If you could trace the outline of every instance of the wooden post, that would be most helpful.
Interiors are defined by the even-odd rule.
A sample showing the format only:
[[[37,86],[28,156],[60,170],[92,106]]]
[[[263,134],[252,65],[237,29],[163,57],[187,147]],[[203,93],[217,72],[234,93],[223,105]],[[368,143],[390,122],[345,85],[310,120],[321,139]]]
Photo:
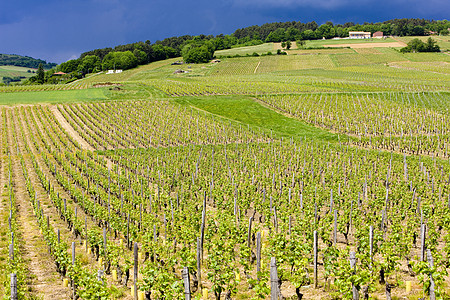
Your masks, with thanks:
[[[74,267],[75,263],[75,242],[72,242],[72,264]],[[76,290],[74,280],[72,279],[73,296],[73,299],[76,300]]]
[[[200,289],[202,285],[201,280],[201,242],[199,237],[197,237],[197,274],[199,287]]]
[[[421,257],[421,261],[425,261],[426,258],[425,253],[426,249],[425,248],[426,225],[424,224],[422,224],[421,229],[421,251],[420,253]]]
[[[353,270],[352,274],[355,274],[356,262],[356,254],[353,250],[351,253],[350,251],[350,256],[349,258],[350,262],[350,266]],[[359,293],[357,288],[353,283],[352,286],[353,300],[359,300]]]
[[[253,217],[250,217],[249,220],[248,235],[247,241],[247,245],[250,249],[251,247],[251,233],[252,225]]]
[[[87,253],[88,249],[88,233],[87,220],[87,216],[85,216],[85,243],[86,245],[85,250]]]
[[[11,273],[11,287],[10,285],[11,292],[11,300],[18,300],[17,285],[17,277],[16,273]]]
[[[9,246],[9,254],[11,263],[15,262],[14,261],[14,245],[11,243]]]
[[[104,226],[103,231],[103,241],[104,245],[105,259],[107,256],[107,240],[106,229]]]
[[[333,239],[333,243],[336,247],[337,243],[337,210],[334,210],[334,224]]]
[[[138,300],[137,286],[138,268],[138,245],[136,241],[134,244],[134,280],[133,284],[134,294],[134,300]]]
[[[373,262],[373,242],[374,234],[374,230],[373,226],[370,226],[369,233],[369,238],[370,250],[369,254],[370,254],[371,263],[370,267],[372,268]]]
[[[277,234],[278,230],[278,222],[277,218],[276,207],[274,207],[273,209],[274,219],[274,223],[275,231]]]
[[[313,236],[314,236],[313,247],[313,253],[314,275],[314,288],[317,288],[318,286],[318,237],[317,230],[315,230]]]
[[[127,218],[127,237],[126,235],[127,241],[127,248],[130,248],[130,242],[129,229],[129,225],[130,213],[128,213]]]
[[[270,268],[270,273],[271,293],[271,300],[277,300],[278,298],[278,279],[277,270],[276,259],[275,257],[271,257]]]
[[[430,300],[436,300],[435,289],[435,283],[431,273],[430,275],[429,273],[430,280],[430,284],[429,293]],[[428,263],[430,268],[434,268],[434,263],[430,248],[429,250],[428,248],[427,251],[427,257]]]
[[[330,208],[329,212],[331,213],[333,210],[333,190],[331,190],[330,195]]]
[[[256,250],[257,254],[256,252],[257,265],[256,267],[257,273],[261,271],[261,233],[259,232],[257,233]],[[259,278],[258,279],[259,281]]]
[[[201,230],[200,245],[201,255],[201,259],[203,259],[203,254],[204,236],[205,229],[206,215],[206,200],[204,203],[204,210],[202,212],[202,219]]]
[[[185,298],[185,300],[189,300],[191,299],[190,282],[188,267],[184,267],[183,269],[182,276],[184,284]]]

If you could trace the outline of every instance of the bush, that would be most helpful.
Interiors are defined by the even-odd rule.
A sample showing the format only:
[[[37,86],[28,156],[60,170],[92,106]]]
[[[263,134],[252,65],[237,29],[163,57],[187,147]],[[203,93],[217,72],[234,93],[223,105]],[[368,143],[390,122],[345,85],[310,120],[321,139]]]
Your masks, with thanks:
[[[205,44],[200,46],[189,44],[184,47],[182,52],[183,56],[183,60],[187,63],[206,63],[210,61],[214,56],[214,48],[210,47],[205,43]]]
[[[436,45],[436,41],[434,41],[430,36],[427,41],[426,43],[422,42],[420,39],[416,38],[410,41],[407,46],[399,50],[403,53],[414,52],[440,52],[440,49],[438,45]]]

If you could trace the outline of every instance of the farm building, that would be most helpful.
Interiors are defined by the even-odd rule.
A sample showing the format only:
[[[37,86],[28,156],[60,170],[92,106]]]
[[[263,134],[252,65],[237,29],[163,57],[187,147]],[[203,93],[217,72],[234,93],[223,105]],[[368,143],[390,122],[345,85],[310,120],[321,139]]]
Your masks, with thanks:
[[[369,39],[371,38],[371,34],[370,32],[354,31],[355,32],[350,31],[349,34],[349,38],[352,39]]]
[[[374,32],[372,36],[372,38],[380,38],[380,39],[384,37],[384,36],[383,32],[379,31],[375,32]]]
[[[68,74],[60,71],[58,72],[56,72],[51,75],[53,76],[59,76],[66,75]]]

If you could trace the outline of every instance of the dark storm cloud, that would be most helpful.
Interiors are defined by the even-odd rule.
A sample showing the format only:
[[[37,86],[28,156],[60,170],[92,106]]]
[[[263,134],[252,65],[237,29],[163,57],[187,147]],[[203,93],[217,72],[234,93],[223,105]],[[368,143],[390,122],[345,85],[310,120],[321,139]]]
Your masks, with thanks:
[[[61,62],[76,57],[82,52],[97,48],[110,47],[120,44],[149,40],[154,41],[172,36],[206,34],[229,34],[242,27],[270,22],[297,21],[307,22],[314,21],[320,24],[330,20],[335,23],[354,22],[373,22],[396,18],[410,17],[432,19],[445,19],[450,11],[450,5],[447,0],[433,0],[425,2],[416,0],[378,0],[251,0],[193,1],[171,0],[83,0],[73,1],[67,0],[49,1],[21,0],[2,3],[0,13],[0,53],[13,53],[31,56],[57,62]]]

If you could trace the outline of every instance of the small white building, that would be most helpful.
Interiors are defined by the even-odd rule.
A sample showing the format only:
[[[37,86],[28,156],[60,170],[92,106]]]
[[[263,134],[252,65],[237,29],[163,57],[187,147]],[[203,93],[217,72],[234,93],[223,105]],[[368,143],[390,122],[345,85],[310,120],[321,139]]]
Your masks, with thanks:
[[[108,70],[106,74],[114,74],[114,70]]]
[[[114,72],[116,73],[122,73],[123,70],[121,69],[119,69]]]
[[[371,38],[371,34],[370,32],[356,31],[350,31],[349,34],[349,38],[352,39],[369,39]]]

